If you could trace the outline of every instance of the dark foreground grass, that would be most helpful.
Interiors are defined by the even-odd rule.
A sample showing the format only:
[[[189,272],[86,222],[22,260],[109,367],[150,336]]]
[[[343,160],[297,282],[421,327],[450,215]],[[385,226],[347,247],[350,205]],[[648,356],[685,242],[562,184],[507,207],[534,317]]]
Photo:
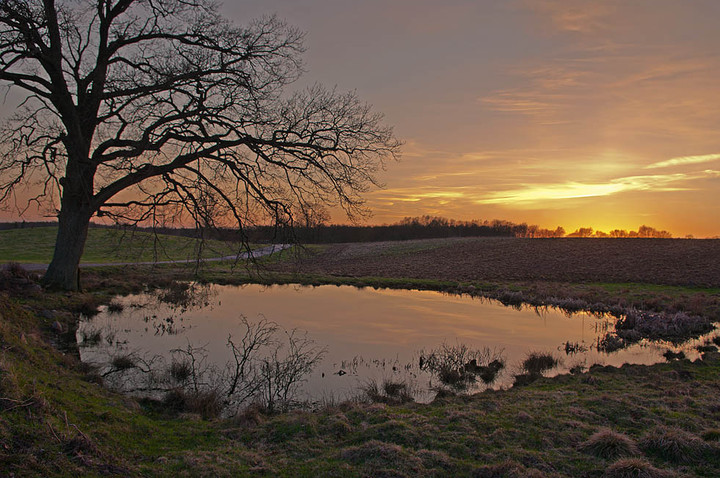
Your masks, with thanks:
[[[109,278],[94,277],[97,294],[45,294],[28,282],[24,289],[0,293],[0,473],[9,476],[153,475],[166,476],[583,476],[718,476],[720,472],[720,444],[717,424],[720,419],[720,355],[708,352],[698,364],[683,360],[653,366],[593,367],[587,373],[539,379],[524,387],[475,395],[443,398],[428,405],[342,403],[314,412],[298,412],[269,416],[256,409],[230,420],[202,420],[199,415],[177,415],[153,403],[136,401],[104,390],[97,375],[78,361],[71,348],[60,351],[71,340],[78,312],[108,300],[114,287]]]

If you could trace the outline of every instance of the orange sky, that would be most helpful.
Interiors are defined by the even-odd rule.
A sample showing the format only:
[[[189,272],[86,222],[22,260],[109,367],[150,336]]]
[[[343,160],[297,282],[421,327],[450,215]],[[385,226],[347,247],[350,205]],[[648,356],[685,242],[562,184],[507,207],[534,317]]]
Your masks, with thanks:
[[[392,0],[286,2],[278,1],[247,2],[254,14],[275,11],[307,31],[309,80],[357,89],[359,94],[384,113],[406,144],[402,162],[390,164],[380,178],[386,187],[366,195],[374,223],[393,222],[405,216],[428,214],[461,219],[503,219],[536,223],[544,227],[564,226],[568,232],[585,225],[604,230],[615,228],[635,229],[642,224],[700,237],[720,235],[720,29],[720,2],[713,0],[590,1],[586,0],[468,1]],[[237,17],[244,7],[227,7],[229,15]]]
[[[429,214],[458,219],[503,219],[552,227],[563,225],[568,232],[585,225],[606,231],[614,228],[635,229],[642,224],[669,230],[676,236],[692,234],[698,237],[720,236],[720,28],[720,2],[716,0],[504,0],[362,0],[246,0],[226,3],[223,10],[228,17],[241,23],[259,15],[275,13],[307,32],[306,75],[301,85],[319,82],[342,89],[353,89],[387,118],[405,144],[402,161],[389,164],[378,177],[385,187],[366,194],[372,223],[395,222],[403,217]]]

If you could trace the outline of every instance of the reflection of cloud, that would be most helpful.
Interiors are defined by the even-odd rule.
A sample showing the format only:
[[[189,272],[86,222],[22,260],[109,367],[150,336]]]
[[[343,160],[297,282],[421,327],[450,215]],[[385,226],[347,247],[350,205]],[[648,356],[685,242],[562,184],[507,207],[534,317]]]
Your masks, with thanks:
[[[720,159],[720,153],[713,154],[692,156],[677,157],[651,164],[645,167],[645,169],[663,168],[681,165],[704,163],[715,161]]]
[[[484,198],[476,201],[477,204],[497,204],[524,207],[531,207],[542,202],[614,195],[619,193],[633,191],[650,191],[657,192],[680,191],[691,189],[684,183],[694,180],[712,177],[720,177],[720,172],[708,170],[695,174],[685,174],[681,173],[661,175],[633,176],[613,179],[604,183],[591,183],[569,182],[557,184],[530,186],[526,188],[501,191],[489,194]]]

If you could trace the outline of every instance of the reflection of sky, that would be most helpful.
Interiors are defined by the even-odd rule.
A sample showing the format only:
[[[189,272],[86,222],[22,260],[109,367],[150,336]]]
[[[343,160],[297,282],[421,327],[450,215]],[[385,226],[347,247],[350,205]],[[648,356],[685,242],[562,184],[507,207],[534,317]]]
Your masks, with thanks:
[[[582,313],[569,317],[555,310],[513,309],[490,301],[423,291],[358,289],[346,286],[326,286],[314,287],[246,285],[242,287],[212,286],[216,294],[210,299],[212,306],[188,311],[173,323],[182,332],[176,335],[156,335],[152,318],[147,323],[144,318],[155,315],[160,321],[174,313],[166,306],[138,308],[126,307],[122,314],[102,313],[81,328],[114,330],[116,341],[129,341],[124,350],[150,351],[154,354],[167,354],[172,348],[186,348],[188,344],[207,347],[210,360],[223,365],[231,356],[226,347],[228,333],[239,339],[243,331],[240,317],[245,316],[251,322],[257,322],[263,317],[287,330],[306,331],[308,337],[328,350],[327,356],[311,377],[310,386],[317,390],[345,390],[348,394],[355,383],[354,378],[332,375],[339,370],[343,361],[351,361],[356,357],[364,359],[360,380],[391,373],[391,369],[377,370],[366,365],[374,359],[390,362],[397,359],[399,368],[416,361],[418,351],[434,349],[444,343],[452,345],[460,343],[473,347],[502,351],[511,373],[529,351],[551,352],[560,357],[565,355],[561,349],[567,341],[591,346],[604,332],[607,320]],[[659,360],[664,348],[655,346],[636,347],[610,355],[589,352],[565,358],[565,369],[580,363],[591,364],[653,363]],[[84,361],[102,361],[109,350],[96,351],[81,347]],[[133,296],[123,299],[124,304],[150,301],[148,297]],[[510,373],[506,373],[505,385],[511,383]]]

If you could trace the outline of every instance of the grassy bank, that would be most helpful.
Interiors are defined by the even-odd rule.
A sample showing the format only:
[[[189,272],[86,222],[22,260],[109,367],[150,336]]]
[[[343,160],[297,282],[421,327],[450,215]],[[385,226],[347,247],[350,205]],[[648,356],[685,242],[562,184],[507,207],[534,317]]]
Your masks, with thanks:
[[[204,258],[219,257],[238,253],[236,245],[219,241],[204,241],[203,243],[191,238],[167,235],[156,235],[144,232],[136,232],[105,228],[91,228],[88,233],[88,237],[81,263],[143,262],[194,259],[199,255]],[[0,263],[10,262],[27,263],[49,263],[52,258],[57,232],[57,227],[38,227],[40,228],[17,229],[0,231]]]
[[[640,470],[647,476],[716,476],[720,471],[720,408],[717,404],[720,363],[717,353],[708,353],[702,362],[677,361],[653,366],[595,367],[586,373],[539,380],[528,386],[464,397],[446,397],[427,405],[409,404],[394,406],[356,402],[339,403],[316,412],[296,412],[270,416],[253,409],[234,419],[205,421],[194,415],[169,415],[150,403],[141,403],[105,390],[94,373],[81,364],[71,352],[59,352],[77,312],[89,306],[95,296],[88,294],[42,294],[29,286],[19,298],[3,292],[0,304],[0,466],[4,473],[19,476],[135,475],[218,476],[636,476],[621,471]]]
[[[0,468],[3,474],[19,476],[117,475],[122,476],[459,476],[488,477],[513,476],[649,476],[716,476],[720,475],[720,408],[716,399],[720,382],[720,355],[710,351],[696,364],[682,359],[652,366],[594,367],[584,373],[539,380],[522,387],[467,396],[448,396],[427,404],[388,405],[360,400],[331,404],[320,410],[271,415],[254,408],[235,418],[205,420],[193,413],[172,412],[155,402],[134,400],[106,390],[96,372],[79,362],[73,344],[78,314],[108,301],[115,295],[168,285],[174,280],[197,280],[222,283],[294,283],[425,289],[492,297],[511,305],[530,304],[592,309],[636,307],[648,311],[685,311],[718,318],[720,290],[713,284],[602,281],[510,280],[497,276],[454,278],[438,274],[407,278],[393,268],[399,261],[455,245],[451,243],[394,244],[383,254],[390,259],[383,270],[374,262],[375,275],[355,275],[362,260],[349,258],[350,270],[321,258],[310,268],[307,261],[332,252],[331,248],[314,248],[309,255],[286,252],[264,260],[264,268],[216,263],[204,265],[199,271],[185,265],[92,268],[82,273],[86,293],[44,293],[32,279],[3,280],[0,293]]]

